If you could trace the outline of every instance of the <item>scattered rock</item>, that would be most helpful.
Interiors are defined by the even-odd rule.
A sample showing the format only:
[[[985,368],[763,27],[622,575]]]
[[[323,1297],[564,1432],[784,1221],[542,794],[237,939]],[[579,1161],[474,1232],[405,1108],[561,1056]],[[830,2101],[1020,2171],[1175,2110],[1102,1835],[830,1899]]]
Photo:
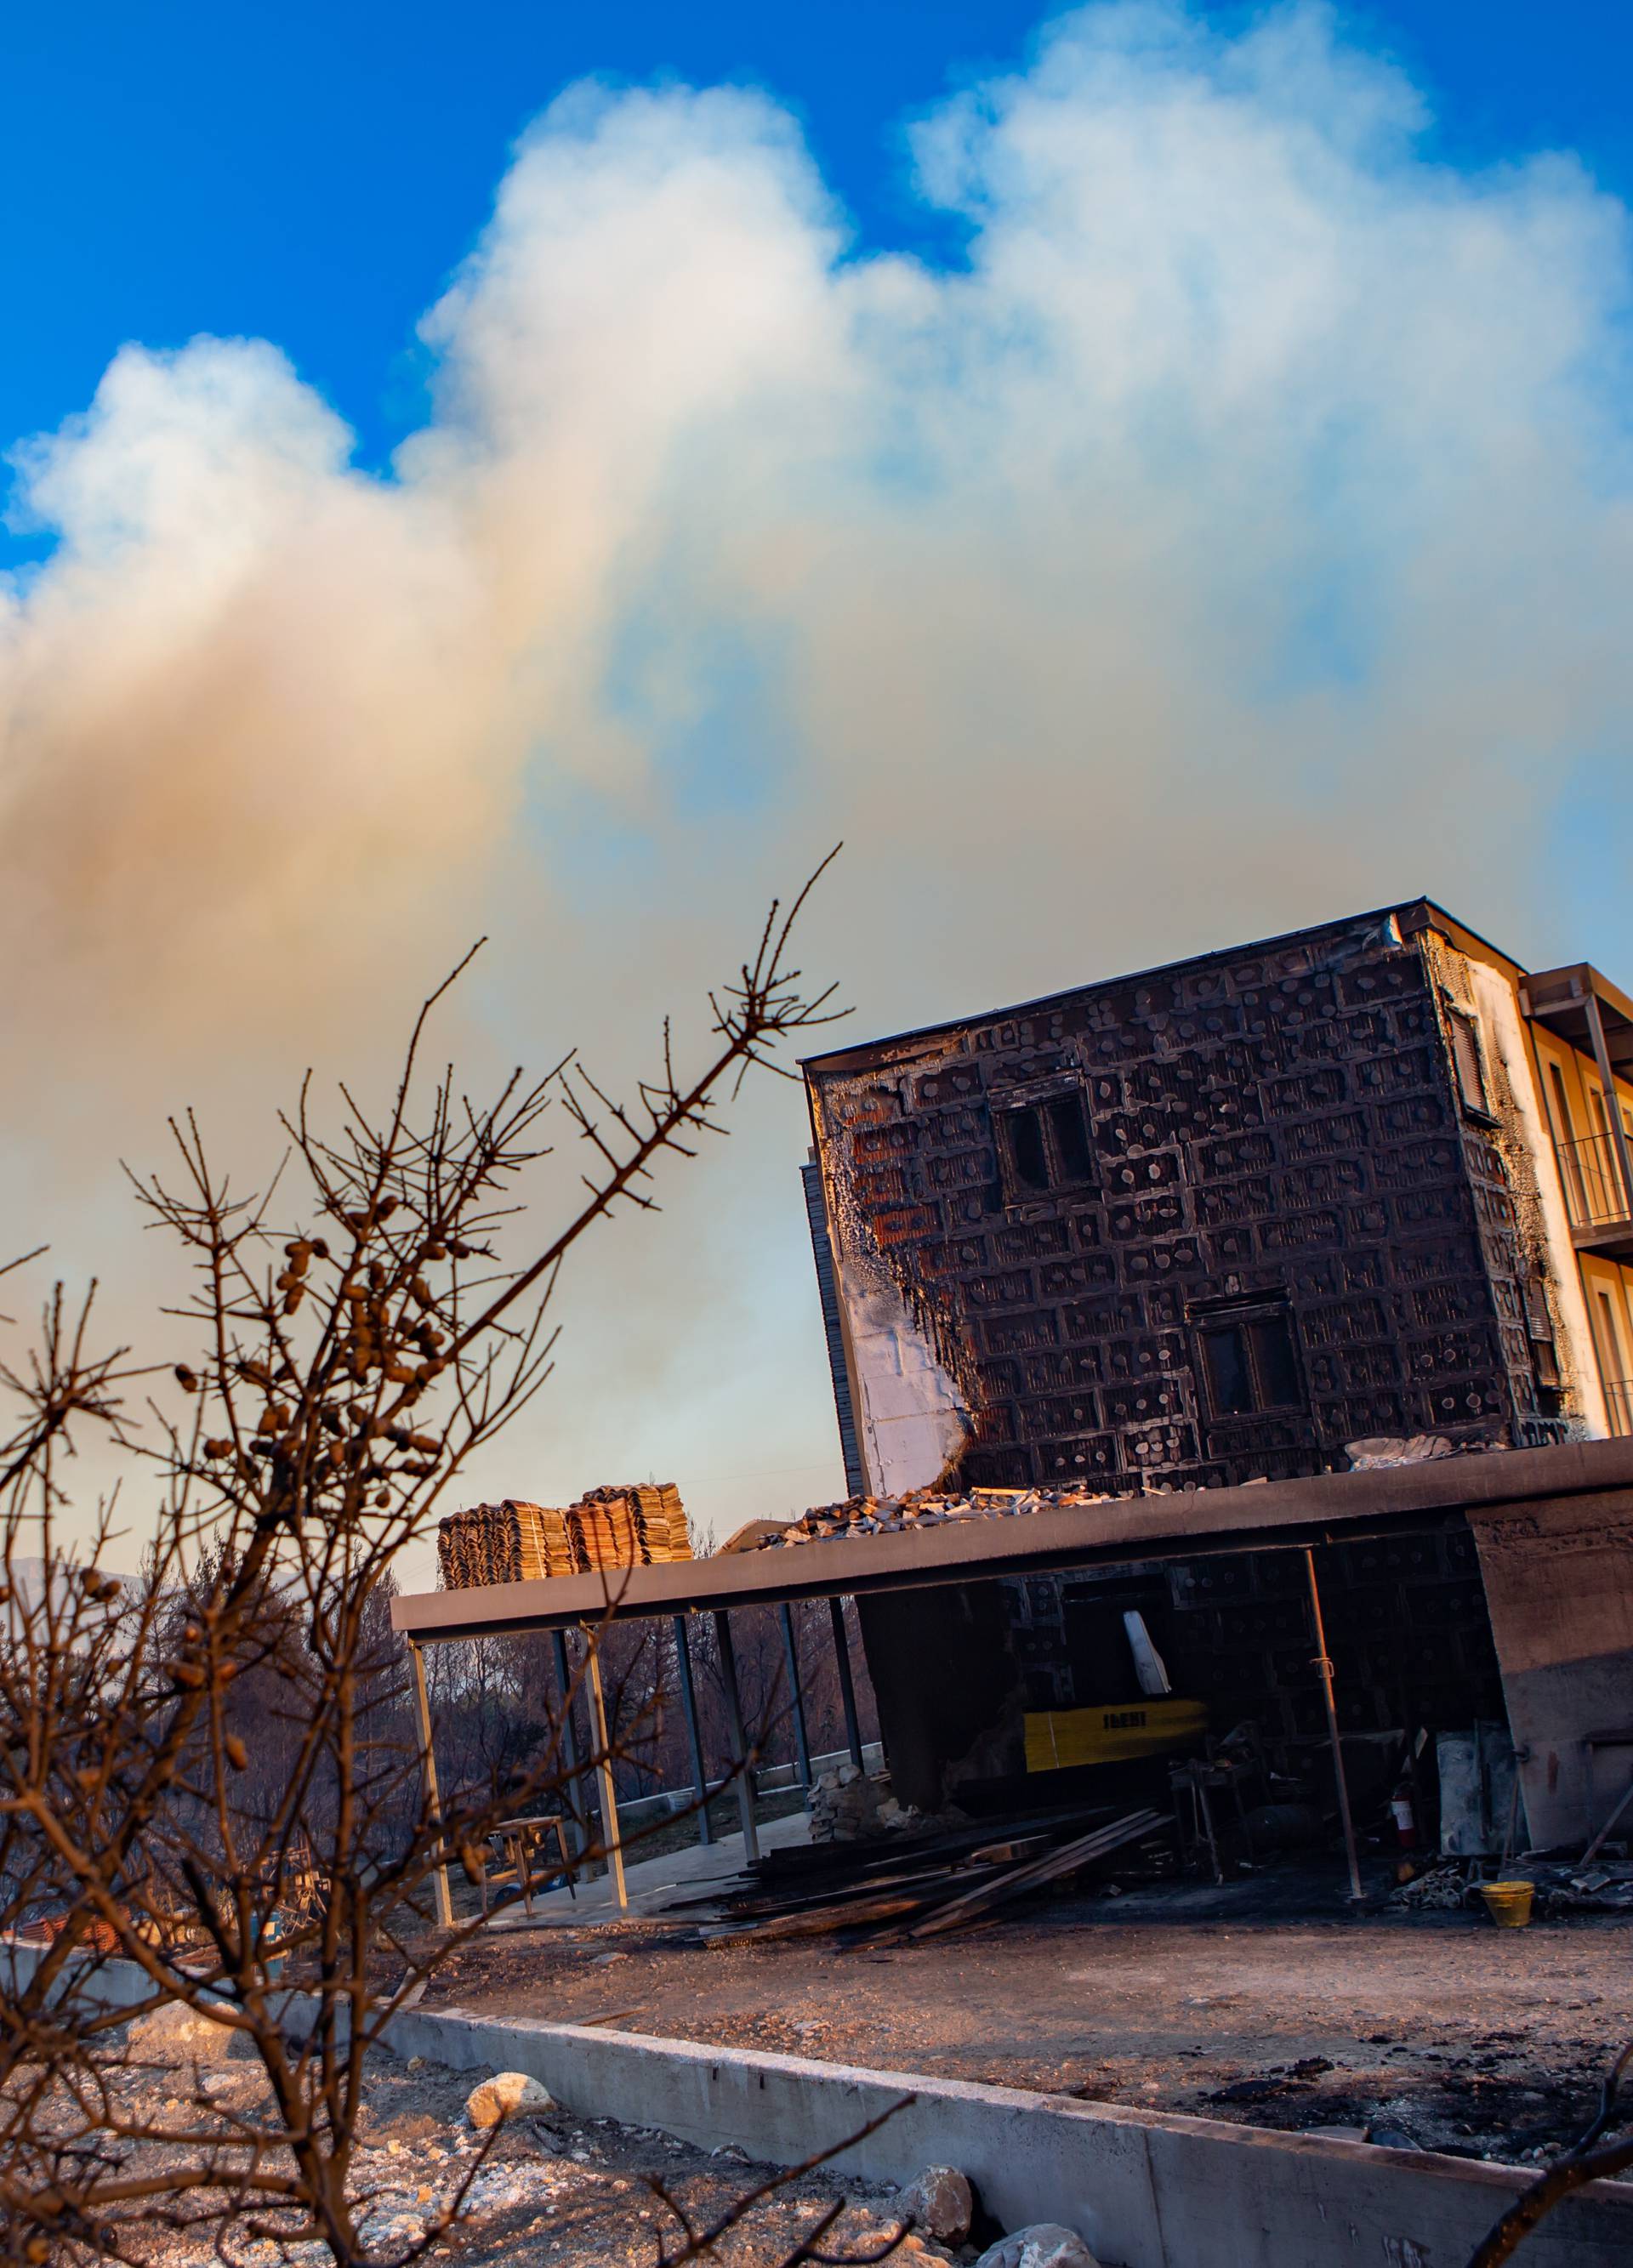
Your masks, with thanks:
[[[812,1843],[845,1842],[870,1838],[888,1831],[879,1820],[883,1804],[892,1800],[888,1774],[866,1775],[848,1761],[818,1778],[810,1795],[810,1837]]]
[[[941,2242],[951,2245],[961,2244],[968,2236],[973,2215],[973,2198],[969,2182],[960,2170],[942,2164],[926,2168],[901,2191],[896,2202],[898,2213],[916,2228]]]
[[[974,2268],[1099,2268],[1098,2263],[1081,2237],[1059,2224],[1041,2223],[1030,2225],[1008,2235],[980,2255]]]
[[[132,2059],[173,2066],[182,2064],[213,2064],[226,2058],[237,2038],[235,2029],[179,2003],[171,2003],[132,2021],[127,2035]]]
[[[465,2111],[472,2126],[485,2130],[514,2115],[546,2113],[558,2107],[549,2092],[536,2078],[519,2073],[507,2071],[479,2083],[468,2096]]]
[[[1384,2124],[1376,2124],[1367,2127],[1364,2139],[1373,2146],[1418,2152],[1422,2146],[1415,2139],[1398,2126]]]

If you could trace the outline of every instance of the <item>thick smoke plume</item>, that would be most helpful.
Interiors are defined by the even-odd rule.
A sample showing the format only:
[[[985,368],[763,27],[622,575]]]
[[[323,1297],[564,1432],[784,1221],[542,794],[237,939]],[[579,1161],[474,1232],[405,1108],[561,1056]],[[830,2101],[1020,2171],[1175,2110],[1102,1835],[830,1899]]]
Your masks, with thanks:
[[[917,1021],[1427,888],[1524,954],[1607,952],[1542,853],[1590,789],[1601,827],[1626,828],[1627,784],[1610,761],[1633,727],[1625,339],[1628,216],[1562,156],[1472,178],[1435,162],[1420,96],[1302,7],[1227,39],[1172,9],[1105,7],[1061,19],[1021,74],[943,102],[913,133],[919,188],[964,231],[950,271],[855,252],[788,115],[745,91],[570,92],[525,138],[470,261],[424,321],[436,370],[431,416],[382,478],[353,468],[348,430],[269,343],[201,339],[174,355],[122,347],[85,416],[19,451],[17,511],[57,534],[48,563],[8,595],[0,643],[0,915],[8,961],[16,1187],[71,1193],[88,1131],[141,1151],[153,1110],[226,1079],[247,1094],[314,1046],[346,1060],[477,926],[502,939],[477,1021],[503,1050],[537,1057],[598,1019],[615,1057],[780,880],[841,833],[852,847],[810,950],[837,966],[868,1027]],[[757,1108],[709,1266],[690,1215],[613,1268],[582,1341],[616,1392],[645,1380],[644,1418],[617,1433],[593,1393],[543,1418],[573,1485],[708,1452],[726,1506],[810,1493],[832,1477],[819,1341],[805,1318],[797,1101]],[[626,1323],[637,1262],[686,1282],[686,1396],[650,1389],[676,1320],[661,1299]],[[762,1345],[750,1409],[726,1392],[746,1327]],[[694,1172],[688,1205],[724,1198]]]

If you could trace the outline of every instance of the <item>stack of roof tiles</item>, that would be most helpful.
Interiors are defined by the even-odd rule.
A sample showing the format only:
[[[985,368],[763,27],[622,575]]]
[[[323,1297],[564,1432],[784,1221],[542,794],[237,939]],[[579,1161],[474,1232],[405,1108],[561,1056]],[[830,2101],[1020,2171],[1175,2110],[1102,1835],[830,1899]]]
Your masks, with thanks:
[[[446,1517],[438,1524],[440,1580],[445,1588],[468,1587],[654,1564],[692,1557],[684,1512],[673,1483],[596,1489],[565,1508],[545,1507],[513,1499],[474,1507]]]
[[[508,1498],[497,1504],[477,1506],[444,1518],[439,1524],[439,1560],[442,1585],[449,1588],[519,1581],[575,1572],[575,1560],[562,1512]]]
[[[620,1526],[626,1521],[635,1544],[634,1560],[620,1560],[616,1564],[661,1564],[668,1561],[691,1559],[692,1554],[684,1512],[676,1484],[668,1483],[599,1488],[587,1491],[573,1511],[585,1515],[617,1507],[615,1516]]]

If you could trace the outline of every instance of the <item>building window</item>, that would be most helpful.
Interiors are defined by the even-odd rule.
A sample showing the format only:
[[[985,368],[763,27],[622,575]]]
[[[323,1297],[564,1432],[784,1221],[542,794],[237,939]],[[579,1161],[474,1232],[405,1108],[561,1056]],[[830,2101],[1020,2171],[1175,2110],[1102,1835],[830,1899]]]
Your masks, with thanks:
[[[1554,1131],[1556,1141],[1567,1145],[1574,1140],[1574,1126],[1561,1071],[1556,1062],[1549,1061],[1548,1066],[1555,1119]]]
[[[1456,1008],[1450,1010],[1448,1020],[1453,1062],[1460,1100],[1465,1111],[1489,1121],[1492,1116],[1486,1085],[1478,1027],[1474,1017]]]
[[[1190,1311],[1197,1333],[1203,1376],[1212,1416],[1222,1418],[1302,1407],[1304,1396],[1293,1342],[1290,1317],[1285,1300],[1219,1303]]]
[[[1529,1337],[1536,1377],[1539,1384],[1553,1391],[1559,1389],[1561,1380],[1552,1319],[1544,1286],[1533,1278],[1526,1279],[1522,1289]]]
[[[1031,1103],[1004,1108],[995,1114],[1006,1191],[1010,1201],[1021,1201],[1081,1187],[1094,1182],[1094,1160],[1082,1094],[1075,1089]]]

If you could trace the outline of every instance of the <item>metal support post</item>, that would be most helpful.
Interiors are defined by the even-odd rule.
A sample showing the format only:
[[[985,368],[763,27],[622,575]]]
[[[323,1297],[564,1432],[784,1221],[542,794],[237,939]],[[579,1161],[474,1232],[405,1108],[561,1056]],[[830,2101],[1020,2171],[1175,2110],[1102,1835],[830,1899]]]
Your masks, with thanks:
[[[743,1718],[734,1648],[727,1609],[714,1609],[714,1619],[733,1744],[733,1763],[736,1778],[746,1864],[755,1864],[758,1861],[759,1851],[755,1817],[755,1799],[749,1750]]]
[[[1633,1161],[1607,1046],[1599,998],[1590,986],[1585,1005],[1586,1019],[1596,1062],[1604,1089],[1604,1105],[1607,1125],[1618,1166],[1624,1217],[1633,1218]]]
[[[790,1702],[796,1756],[801,1782],[809,1800],[812,1782],[812,1773],[797,1650],[791,1604],[783,1602],[780,1610],[790,1693]]]
[[[1334,1691],[1333,1666],[1326,1650],[1323,1618],[1312,1550],[1306,1548],[1304,1551],[1317,1649],[1316,1665],[1320,1676],[1341,1823],[1345,1840],[1352,1902],[1361,1903],[1364,1896],[1359,1873],[1357,1848],[1349,1802]]]
[[[708,1788],[686,1631],[686,1616],[677,1614],[672,1618],[680,1690],[698,1802],[698,1840],[701,1845],[712,1845],[713,1834],[708,1814]]]
[[[441,1819],[431,1715],[421,1646],[410,1638],[410,1650],[421,1746],[423,1783],[429,1820],[440,1837]],[[437,1920],[443,1928],[453,1927],[454,1913],[446,1859],[432,1870]]]
[[[601,1672],[597,1632],[587,1630],[587,1686],[595,1766],[598,1779],[604,1851],[619,1909],[627,1911],[628,1899],[622,1852],[610,1745]]]
[[[558,1629],[551,1632],[555,1665],[560,1690],[562,1712],[561,1745],[570,1798],[570,1837],[574,1857],[581,1860],[586,1845],[584,1822],[587,1810],[580,1772],[580,1762],[573,1712],[573,1681],[565,1632]]]
[[[852,1761],[860,1771],[863,1764],[862,1747],[842,1599],[836,1595],[828,1599],[848,1747]]]

